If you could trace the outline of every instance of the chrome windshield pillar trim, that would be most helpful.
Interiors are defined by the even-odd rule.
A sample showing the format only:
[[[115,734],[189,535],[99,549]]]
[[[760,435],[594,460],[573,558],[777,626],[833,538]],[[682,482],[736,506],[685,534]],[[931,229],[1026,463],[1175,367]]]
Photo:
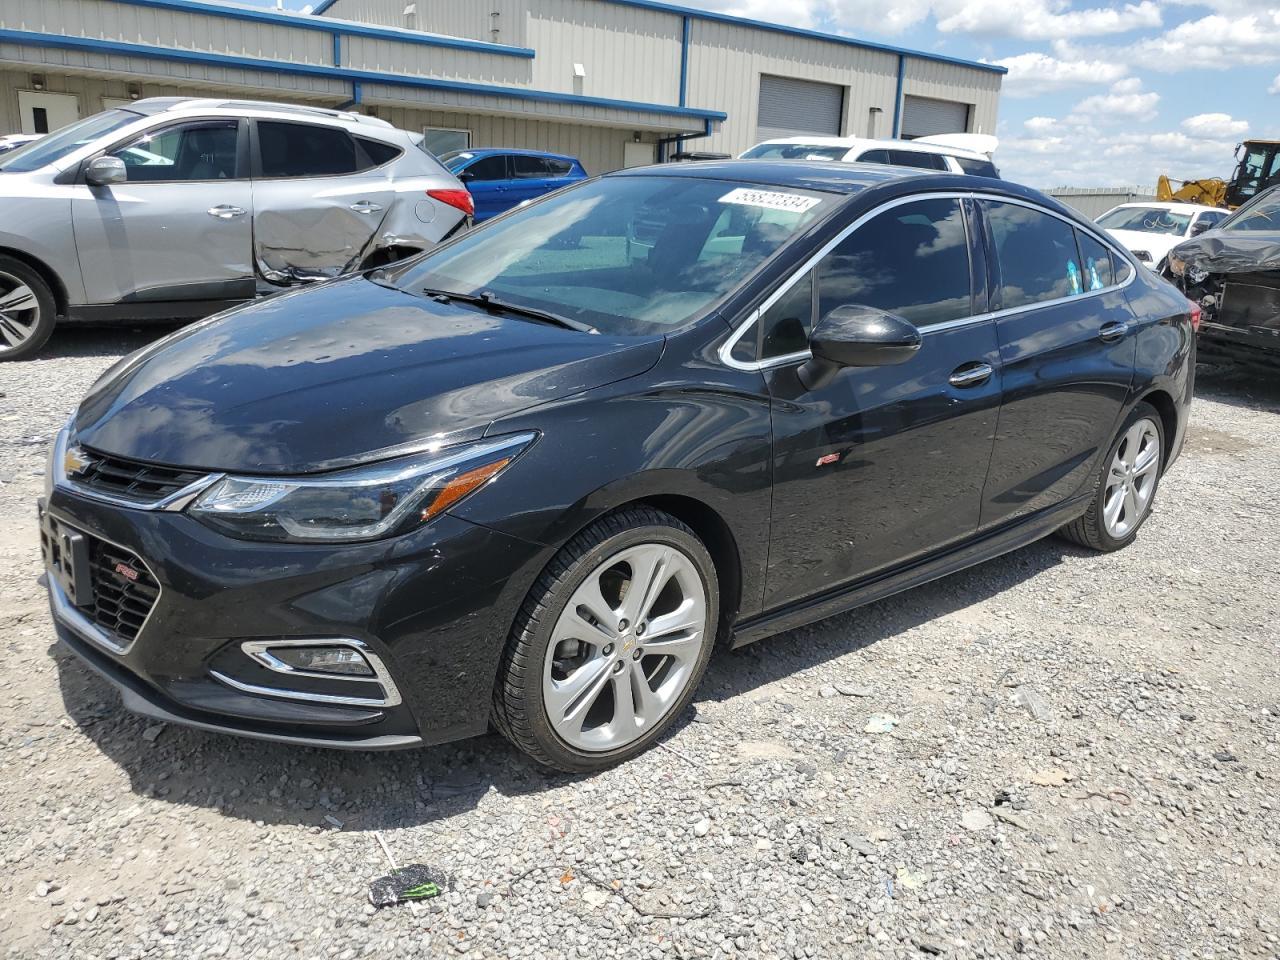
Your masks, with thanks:
[[[1129,268],[1124,279],[1101,289],[1049,300],[921,326],[919,330],[922,335],[931,334],[1123,290],[1135,282],[1138,266],[1130,255],[1096,229],[1081,224],[1046,206],[1021,198],[977,191],[924,191],[886,201],[860,216],[825,244],[794,271],[734,329],[718,350],[719,360],[729,368],[745,371],[760,371],[788,364],[807,361],[812,356],[808,350],[763,360],[741,361],[732,357],[733,348],[761,317],[796,284],[841,243],[872,218],[899,206],[928,199],[950,199],[1001,202],[1028,208],[1060,220],[1095,239]]]
[[[376,707],[394,707],[403,702],[400,693],[383,660],[361,641],[349,638],[304,638],[298,639],[244,641],[240,644],[242,652],[263,667],[281,675],[319,679],[380,684],[383,692],[383,698],[360,697],[304,691],[246,683],[235,679],[215,670],[210,670],[210,675],[217,680],[242,692],[302,701]],[[297,669],[270,655],[270,649],[280,647],[343,647],[355,650],[360,653],[373,671],[373,676],[346,675]]]

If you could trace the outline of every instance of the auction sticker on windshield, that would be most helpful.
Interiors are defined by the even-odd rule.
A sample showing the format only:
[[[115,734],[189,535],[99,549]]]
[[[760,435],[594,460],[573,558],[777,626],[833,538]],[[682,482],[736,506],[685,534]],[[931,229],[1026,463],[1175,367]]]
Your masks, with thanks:
[[[738,188],[720,198],[719,202],[801,213],[805,212],[820,203],[821,199],[795,194],[747,188]]]

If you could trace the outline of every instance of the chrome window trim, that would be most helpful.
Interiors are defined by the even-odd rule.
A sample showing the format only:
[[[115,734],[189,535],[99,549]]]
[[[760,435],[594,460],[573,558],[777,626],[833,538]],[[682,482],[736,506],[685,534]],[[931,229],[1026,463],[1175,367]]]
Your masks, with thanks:
[[[246,641],[241,644],[242,651],[260,665],[280,674],[321,679],[380,684],[383,692],[383,698],[359,697],[294,690],[252,684],[237,680],[215,670],[210,670],[210,676],[222,683],[242,692],[294,700],[346,705],[391,708],[403,702],[398,688],[381,658],[361,641],[349,638],[304,638],[267,641]],[[292,646],[321,647],[344,647],[356,650],[363,656],[374,672],[373,676],[344,675],[297,669],[269,655],[268,649]]]
[[[62,589],[56,577],[45,571],[46,578],[52,601],[54,619],[60,621],[83,639],[115,655],[125,656],[142,637],[155,612],[159,608],[164,592],[163,584],[143,558],[133,550],[98,534],[84,530],[54,515],[58,523],[83,535],[110,545],[136,558],[142,565],[157,585],[157,594],[155,602],[139,627],[134,639],[126,644],[118,642],[119,638],[93,622],[74,605]]]
[[[927,199],[948,199],[1001,202],[1025,207],[1056,218],[1094,238],[1129,267],[1128,274],[1123,280],[1098,290],[922,326],[918,328],[922,336],[1089,298],[1125,289],[1137,278],[1137,267],[1131,257],[1099,232],[1047,207],[1025,199],[978,191],[940,191],[918,193],[891,199],[865,213],[825,244],[786,279],[734,330],[718,350],[719,360],[730,368],[746,371],[760,371],[807,360],[812,356],[808,350],[751,362],[740,361],[732,357],[733,348],[761,317],[766,312],[826,256],[866,222],[882,213],[900,206]]]

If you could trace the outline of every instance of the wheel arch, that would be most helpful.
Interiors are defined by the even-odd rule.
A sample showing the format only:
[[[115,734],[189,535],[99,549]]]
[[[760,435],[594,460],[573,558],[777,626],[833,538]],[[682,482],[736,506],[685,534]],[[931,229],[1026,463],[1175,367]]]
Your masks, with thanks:
[[[1159,387],[1155,387],[1139,397],[1138,402],[1144,402],[1155,408],[1161,418],[1165,439],[1163,455],[1165,465],[1169,464],[1178,434],[1179,421],[1176,402],[1167,391]]]
[[[14,248],[0,245],[0,255],[9,257],[24,264],[41,276],[50,289],[54,297],[56,308],[56,312],[59,317],[66,315],[69,302],[68,293],[64,283],[55,270],[39,259],[24,251]]]

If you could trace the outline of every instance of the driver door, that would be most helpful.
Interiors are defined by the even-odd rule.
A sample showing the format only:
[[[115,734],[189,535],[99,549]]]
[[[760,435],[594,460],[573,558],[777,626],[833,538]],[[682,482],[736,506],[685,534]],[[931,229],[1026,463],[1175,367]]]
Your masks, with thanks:
[[[79,185],[73,195],[72,218],[78,255],[89,303],[231,300],[254,296],[251,223],[252,201],[245,152],[244,122],[233,118],[182,121],[159,127],[104,152],[124,160],[128,182],[106,186]]]
[[[1001,396],[1000,359],[994,323],[986,318],[986,284],[982,247],[972,227],[972,202],[951,198],[921,198],[891,206],[865,222],[813,266],[767,300],[757,326],[756,352],[770,392],[774,436],[773,507],[766,601],[767,608],[854,584],[974,535],[979,525],[984,482],[991,457]],[[894,366],[842,368],[827,384],[808,390],[796,373],[808,357],[807,340],[815,322],[841,305],[866,305],[896,314],[919,328],[923,344],[910,360]]]

